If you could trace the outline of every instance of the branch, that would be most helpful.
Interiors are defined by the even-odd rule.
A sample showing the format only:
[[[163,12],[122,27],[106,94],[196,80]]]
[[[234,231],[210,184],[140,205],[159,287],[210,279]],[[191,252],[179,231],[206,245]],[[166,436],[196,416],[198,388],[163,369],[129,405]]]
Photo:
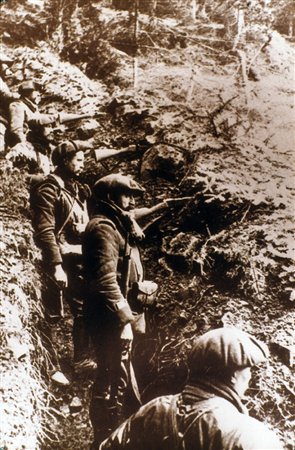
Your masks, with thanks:
[[[270,43],[272,39],[272,37],[273,36],[269,35],[267,41],[262,44],[255,54],[250,62],[247,67],[247,73],[249,73],[249,71],[254,62],[258,56]]]

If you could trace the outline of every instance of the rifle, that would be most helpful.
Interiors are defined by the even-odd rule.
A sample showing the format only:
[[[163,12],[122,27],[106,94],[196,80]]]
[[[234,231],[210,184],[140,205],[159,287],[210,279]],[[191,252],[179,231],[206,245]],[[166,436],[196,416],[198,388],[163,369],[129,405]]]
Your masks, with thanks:
[[[195,198],[192,196],[186,196],[188,197],[169,198],[149,208],[136,208],[131,212],[135,220],[141,219],[152,214],[161,210],[165,210],[165,209],[180,205],[193,199]]]
[[[171,198],[165,199],[163,203],[166,203],[168,207],[173,207],[181,204],[191,200],[195,198],[194,196],[184,196],[186,197]]]
[[[122,295],[127,299],[129,284],[130,273],[131,265],[131,248],[129,244],[129,232],[126,237],[124,252],[123,260],[122,277],[122,287],[121,292],[122,290]]]
[[[168,208],[181,205],[181,204],[189,201],[194,199],[195,197],[191,196],[190,197],[186,197],[172,198],[167,199],[162,202],[154,207],[150,208],[151,212],[152,213],[160,209],[164,209],[163,210],[159,215],[152,219],[147,222],[142,228],[145,234],[146,233],[148,229],[161,220],[162,218],[166,213]],[[149,212],[146,214],[142,215],[138,214],[139,218],[144,217],[150,214]],[[147,209],[148,211],[148,208],[141,208],[143,209]]]
[[[107,114],[102,112],[88,113],[81,114],[73,113],[68,113],[63,112],[59,113],[59,121],[61,124],[66,122],[70,122],[83,119],[92,118],[99,118],[106,115]]]

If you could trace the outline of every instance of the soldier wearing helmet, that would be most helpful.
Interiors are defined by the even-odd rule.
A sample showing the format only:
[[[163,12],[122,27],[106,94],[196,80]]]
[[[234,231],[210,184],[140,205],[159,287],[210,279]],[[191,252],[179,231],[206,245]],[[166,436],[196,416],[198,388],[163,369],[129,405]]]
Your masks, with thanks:
[[[50,170],[49,158],[48,157],[49,149],[47,140],[43,135],[44,131],[44,127],[59,122],[59,114],[41,114],[38,107],[40,100],[40,95],[37,84],[32,80],[26,80],[20,84],[19,89],[20,98],[9,105],[9,131],[7,141],[8,146],[10,149],[6,158],[13,160],[22,159],[29,162],[33,168],[37,167],[43,172],[47,174]]]
[[[135,198],[144,192],[144,188],[129,176],[118,174],[112,174],[104,177],[95,183],[93,190],[93,216],[86,228],[83,239],[83,253],[85,274],[87,285],[85,309],[85,317],[96,351],[98,367],[96,380],[93,387],[90,409],[90,417],[94,431],[94,439],[93,448],[98,448],[99,443],[116,427],[129,411],[138,406],[140,402],[137,386],[130,358],[133,335],[132,328],[144,333],[144,317],[143,308],[136,304],[136,300],[133,295],[133,287],[139,282],[143,280],[143,269],[139,253],[138,244],[143,237],[143,232],[131,213],[135,206]]]
[[[20,96],[19,100],[12,102],[9,107],[9,123],[10,129],[7,141],[10,148],[7,158],[14,160],[22,156],[26,160],[36,169],[46,174],[51,171],[50,161],[52,150],[52,143],[49,137],[48,129],[55,125],[57,126],[65,122],[93,117],[97,114],[96,112],[83,114],[69,113],[62,112],[50,114],[41,113],[38,106],[41,98],[38,84],[32,80],[26,80],[21,83],[19,87],[19,92]]]
[[[251,378],[251,367],[255,366],[266,360],[268,353],[266,346],[251,336],[237,329],[231,328],[223,328],[210,331],[195,340],[188,361],[189,375],[187,384],[180,394],[158,397],[142,407],[107,438],[100,446],[100,450],[175,450],[182,449],[191,450],[195,449],[202,450],[214,449],[223,450],[282,450],[282,445],[277,436],[261,422],[249,416],[242,400]]]

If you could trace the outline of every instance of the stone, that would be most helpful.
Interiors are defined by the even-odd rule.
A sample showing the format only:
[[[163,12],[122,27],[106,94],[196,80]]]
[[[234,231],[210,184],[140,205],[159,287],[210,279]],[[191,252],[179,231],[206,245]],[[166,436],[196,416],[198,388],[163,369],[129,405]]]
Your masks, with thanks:
[[[182,151],[175,148],[171,146],[164,144],[159,144],[152,147],[146,152],[143,157],[140,171],[141,177],[144,180],[154,179],[154,178],[158,177],[173,181],[179,178],[183,175],[184,170],[186,166],[186,157]]]
[[[79,397],[73,397],[73,398],[69,406],[70,410],[70,411],[72,414],[81,411],[82,407],[82,403]]]
[[[294,366],[295,358],[295,345],[287,345],[277,342],[272,342],[270,346],[271,346],[272,350],[280,357],[285,364],[292,368]]]

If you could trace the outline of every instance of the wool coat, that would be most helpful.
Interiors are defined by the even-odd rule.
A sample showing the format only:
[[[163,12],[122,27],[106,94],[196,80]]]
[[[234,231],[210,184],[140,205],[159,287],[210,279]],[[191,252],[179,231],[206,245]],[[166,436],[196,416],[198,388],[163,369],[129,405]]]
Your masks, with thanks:
[[[29,125],[39,126],[37,125],[45,126],[59,121],[59,114],[48,114],[40,113],[37,106],[32,102],[29,99],[23,98],[18,100],[11,103],[9,107],[9,120],[10,126],[9,141],[9,145],[12,147],[17,144],[22,142],[26,142],[26,135],[29,129]]]
[[[246,414],[245,408],[241,405],[236,393],[227,386],[202,382],[200,385],[187,385],[181,394],[158,397],[142,407],[111,434],[100,446],[100,450],[264,450],[281,450],[282,446],[277,436],[262,423]]]
[[[86,295],[85,314],[90,326],[101,328],[107,327],[111,325],[118,326],[131,322],[134,318],[132,311],[136,307],[132,303],[132,289],[135,283],[142,280],[143,270],[137,245],[131,234],[131,223],[126,215],[113,205],[106,202],[101,202],[98,210],[87,225],[83,239],[83,253],[86,283],[88,287]],[[128,280],[125,278],[128,271]]]
[[[67,182],[55,174],[50,174],[31,188],[31,204],[33,215],[33,226],[35,233],[35,241],[42,251],[43,259],[50,266],[61,264],[63,260],[63,254],[71,252],[81,254],[81,227],[78,228],[78,223],[85,228],[88,221],[87,205],[87,201],[90,196],[90,190],[88,186],[80,184],[76,181]]]

